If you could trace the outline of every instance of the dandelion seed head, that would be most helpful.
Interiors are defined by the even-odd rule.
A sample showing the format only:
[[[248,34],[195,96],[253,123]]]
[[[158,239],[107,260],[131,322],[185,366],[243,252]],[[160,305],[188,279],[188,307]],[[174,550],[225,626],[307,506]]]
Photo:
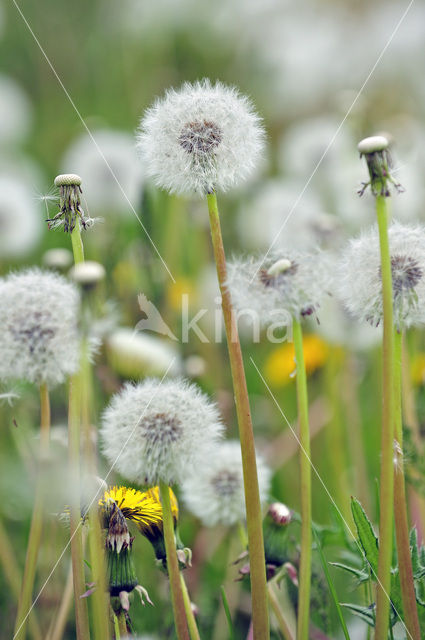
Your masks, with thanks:
[[[0,259],[19,258],[36,248],[40,240],[43,229],[42,214],[27,185],[23,180],[7,175],[0,175]]]
[[[306,316],[316,314],[330,284],[330,272],[328,262],[322,253],[300,253],[292,251],[283,251],[268,255],[266,259],[250,257],[231,261],[228,265],[228,276],[227,283],[235,308],[240,312],[254,313],[263,326],[281,322],[281,326],[288,326],[294,317],[298,320]]]
[[[264,133],[262,125],[249,100],[232,87],[228,87],[218,82],[214,84],[205,79],[193,84],[186,83],[178,91],[171,89],[147,111],[142,119],[137,137],[137,144],[147,175],[155,180],[156,184],[172,193],[184,194],[193,193],[204,195],[215,190],[225,191],[247,179],[256,167],[264,145]]]
[[[74,285],[66,281],[62,276],[37,269],[30,269],[12,274],[0,280],[0,322],[2,329],[0,336],[0,380],[23,379],[37,384],[46,383],[51,387],[64,381],[65,377],[75,372],[78,366],[79,354],[79,344],[77,327],[79,307],[79,295]]]
[[[183,500],[190,511],[199,518],[207,526],[222,524],[228,526],[246,518],[241,451],[239,441],[227,441],[217,445],[209,453],[208,458],[203,465],[185,479],[182,488]],[[264,503],[267,499],[270,487],[271,472],[261,456],[257,455],[257,468],[261,503]]]
[[[410,226],[394,222],[388,230],[393,287],[394,323],[398,329],[421,325],[425,322],[425,229],[422,225]],[[343,253],[339,268],[339,291],[340,297],[349,313],[361,320],[365,320],[374,326],[378,326],[383,318],[382,297],[382,283],[378,229],[374,227],[351,241]]]
[[[120,393],[115,395],[103,415],[101,432],[103,443],[103,452],[110,463],[125,477],[140,484],[150,485],[157,484],[162,481],[170,485],[175,483],[180,484],[188,473],[196,467],[203,455],[206,447],[211,447],[221,435],[222,427],[217,407],[195,386],[182,379],[161,381],[154,379],[148,379],[136,385],[126,384]]]
[[[90,261],[88,260],[74,265],[70,270],[69,275],[72,280],[83,287],[96,285],[96,284],[104,279],[106,275],[105,267],[102,264],[95,261]]]

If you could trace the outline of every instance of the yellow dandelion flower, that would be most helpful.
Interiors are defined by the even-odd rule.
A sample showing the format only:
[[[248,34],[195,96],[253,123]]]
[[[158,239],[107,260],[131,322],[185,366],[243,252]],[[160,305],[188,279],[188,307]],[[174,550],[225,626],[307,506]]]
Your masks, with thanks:
[[[294,343],[285,343],[273,351],[266,360],[264,370],[265,376],[270,383],[275,386],[283,386],[287,384],[296,372]],[[307,375],[310,375],[325,364],[329,351],[329,346],[320,337],[313,334],[306,334],[303,339],[304,356]]]
[[[177,521],[179,512],[178,503],[177,499],[174,493],[170,487],[169,491],[171,507],[172,515],[174,520]],[[155,502],[161,506],[160,497],[159,487],[157,486],[151,488],[146,492]],[[162,512],[162,506],[161,508],[161,514]]]
[[[175,282],[170,284],[167,288],[167,292],[166,293],[168,306],[174,311],[180,313],[182,306],[182,298],[184,294],[188,296],[189,305],[193,303],[195,293],[193,284],[190,279],[183,277],[179,277]]]
[[[142,492],[132,488],[122,486],[118,487],[113,487],[105,491],[103,498],[99,501],[99,505],[104,508],[111,503],[115,503],[122,513],[124,517],[137,523],[138,527],[149,527],[153,525],[162,526],[162,511],[161,504],[156,501],[148,492]]]

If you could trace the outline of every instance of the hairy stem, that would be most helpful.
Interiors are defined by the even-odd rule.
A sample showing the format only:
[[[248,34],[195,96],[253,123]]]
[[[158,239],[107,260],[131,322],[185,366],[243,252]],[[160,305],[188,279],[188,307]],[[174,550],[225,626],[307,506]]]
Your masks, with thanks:
[[[266,640],[270,635],[269,626],[266,578],[261,507],[259,493],[254,439],[246,380],[236,320],[232,310],[230,294],[226,286],[227,272],[216,194],[214,192],[207,195],[212,241],[219,283],[222,299],[222,308],[225,325],[238,422],[242,457],[248,538],[249,551],[252,607],[252,618],[255,640]]]
[[[400,582],[405,624],[413,640],[420,640],[420,629],[416,601],[413,577],[413,573],[410,550],[409,529],[407,515],[407,509],[403,460],[403,440],[401,394],[402,354],[402,332],[395,331],[394,343],[395,347],[395,381],[394,393],[395,401],[395,431],[396,445],[394,455],[395,468],[394,475],[394,505],[396,540]]]
[[[309,634],[309,612],[310,608],[312,529],[311,471],[310,454],[310,440],[306,373],[303,350],[302,331],[299,321],[293,319],[293,338],[296,362],[296,372],[298,415],[299,420],[300,462],[301,506],[301,549],[298,604],[297,640],[308,640]]]
[[[42,471],[44,460],[48,453],[49,449],[50,417],[50,406],[48,389],[46,384],[41,384],[40,389],[40,452],[38,472],[35,491],[35,498],[27,548],[24,572],[14,631],[14,640],[23,640],[26,636],[26,630],[31,607],[38,555],[41,542],[45,496],[46,491],[44,475]]]
[[[197,626],[196,620],[193,612],[190,598],[185,580],[183,575],[180,571],[180,577],[186,615],[187,620],[189,629],[190,639],[193,640],[200,640],[199,632]]]
[[[183,593],[180,578],[180,573],[176,549],[173,519],[169,492],[169,488],[162,480],[159,484],[163,515],[163,526],[164,538],[171,595],[176,631],[179,640],[189,640]]]
[[[389,624],[393,525],[394,471],[393,456],[394,421],[395,415],[394,390],[394,340],[393,307],[392,274],[388,235],[387,209],[386,198],[382,196],[376,196],[376,210],[379,233],[381,261],[383,308],[383,401],[381,447],[380,496],[379,554],[378,563],[378,577],[376,604],[376,619],[375,636],[376,640],[387,640]]]

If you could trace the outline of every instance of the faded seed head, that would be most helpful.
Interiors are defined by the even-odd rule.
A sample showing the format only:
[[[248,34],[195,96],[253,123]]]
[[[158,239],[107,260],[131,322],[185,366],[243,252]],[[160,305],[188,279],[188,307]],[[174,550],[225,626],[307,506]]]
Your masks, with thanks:
[[[220,143],[222,139],[222,133],[220,127],[213,122],[205,120],[198,122],[190,122],[185,125],[179,137],[179,143],[187,153],[201,154],[210,154]]]

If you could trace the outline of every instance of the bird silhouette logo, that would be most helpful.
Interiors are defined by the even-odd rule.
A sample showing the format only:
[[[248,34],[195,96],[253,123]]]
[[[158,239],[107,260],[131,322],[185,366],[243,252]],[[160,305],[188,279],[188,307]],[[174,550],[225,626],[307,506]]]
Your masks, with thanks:
[[[135,331],[149,330],[167,336],[173,340],[178,342],[178,339],[165,322],[160,313],[153,303],[143,294],[138,294],[138,302],[140,309],[147,317],[142,319],[135,325]]]

